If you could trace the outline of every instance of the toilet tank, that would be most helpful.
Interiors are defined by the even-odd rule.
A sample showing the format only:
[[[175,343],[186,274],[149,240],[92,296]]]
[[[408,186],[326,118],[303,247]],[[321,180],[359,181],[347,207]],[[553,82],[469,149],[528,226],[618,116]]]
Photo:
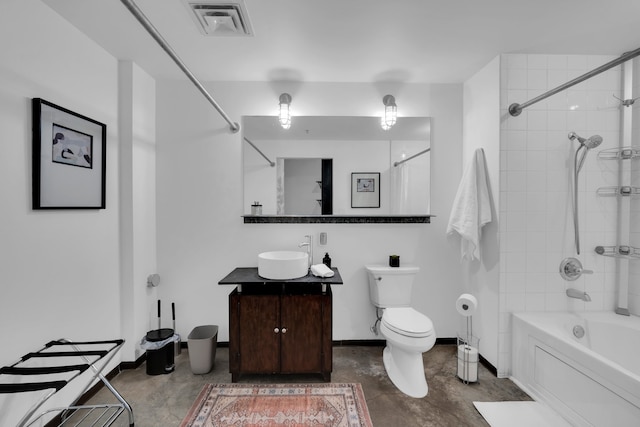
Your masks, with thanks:
[[[419,269],[415,266],[390,267],[385,265],[374,265],[365,265],[368,275],[370,299],[373,305],[384,308],[389,307],[405,307],[411,305],[412,288],[415,276]]]

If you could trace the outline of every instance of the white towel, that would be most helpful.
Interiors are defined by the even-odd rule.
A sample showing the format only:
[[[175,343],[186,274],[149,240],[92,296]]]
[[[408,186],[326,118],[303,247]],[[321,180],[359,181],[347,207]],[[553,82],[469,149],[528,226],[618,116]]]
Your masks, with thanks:
[[[334,271],[332,270],[324,264],[317,264],[311,266],[311,271],[314,276],[326,278],[335,276],[334,275]]]
[[[462,259],[480,259],[480,243],[482,227],[492,220],[491,209],[484,154],[483,149],[477,149],[473,158],[466,167],[459,185],[452,209],[446,234],[458,233],[461,237],[461,251]]]

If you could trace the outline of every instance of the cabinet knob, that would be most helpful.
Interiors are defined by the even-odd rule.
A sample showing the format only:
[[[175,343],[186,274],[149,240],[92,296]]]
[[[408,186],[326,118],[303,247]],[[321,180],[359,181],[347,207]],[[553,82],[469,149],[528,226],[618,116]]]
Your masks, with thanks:
[[[274,329],[274,333],[277,333],[275,334],[279,333],[279,329],[277,327],[275,328]]]
[[[287,332],[287,328],[284,328],[283,326],[282,331],[283,334]]]

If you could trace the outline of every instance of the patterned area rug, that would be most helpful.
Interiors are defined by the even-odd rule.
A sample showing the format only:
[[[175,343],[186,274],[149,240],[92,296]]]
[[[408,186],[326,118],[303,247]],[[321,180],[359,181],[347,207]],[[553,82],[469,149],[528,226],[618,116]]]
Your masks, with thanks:
[[[261,384],[257,385],[235,384],[209,384],[204,387],[179,427],[219,427],[223,426],[246,427],[273,427],[284,426],[291,427],[314,426],[337,427],[372,427],[371,421],[362,389],[360,384],[334,383],[321,384]]]

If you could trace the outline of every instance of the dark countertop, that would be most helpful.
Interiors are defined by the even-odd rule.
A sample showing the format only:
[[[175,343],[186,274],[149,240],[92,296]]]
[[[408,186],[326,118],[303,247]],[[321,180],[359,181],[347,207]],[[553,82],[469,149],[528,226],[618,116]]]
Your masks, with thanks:
[[[333,277],[325,278],[317,277],[309,273],[306,276],[299,278],[287,280],[276,280],[266,279],[259,276],[257,267],[240,267],[236,268],[224,278],[217,283],[220,285],[237,285],[256,284],[279,283],[320,284],[339,285],[343,284],[341,276],[337,268],[333,267],[332,269],[335,273]]]

